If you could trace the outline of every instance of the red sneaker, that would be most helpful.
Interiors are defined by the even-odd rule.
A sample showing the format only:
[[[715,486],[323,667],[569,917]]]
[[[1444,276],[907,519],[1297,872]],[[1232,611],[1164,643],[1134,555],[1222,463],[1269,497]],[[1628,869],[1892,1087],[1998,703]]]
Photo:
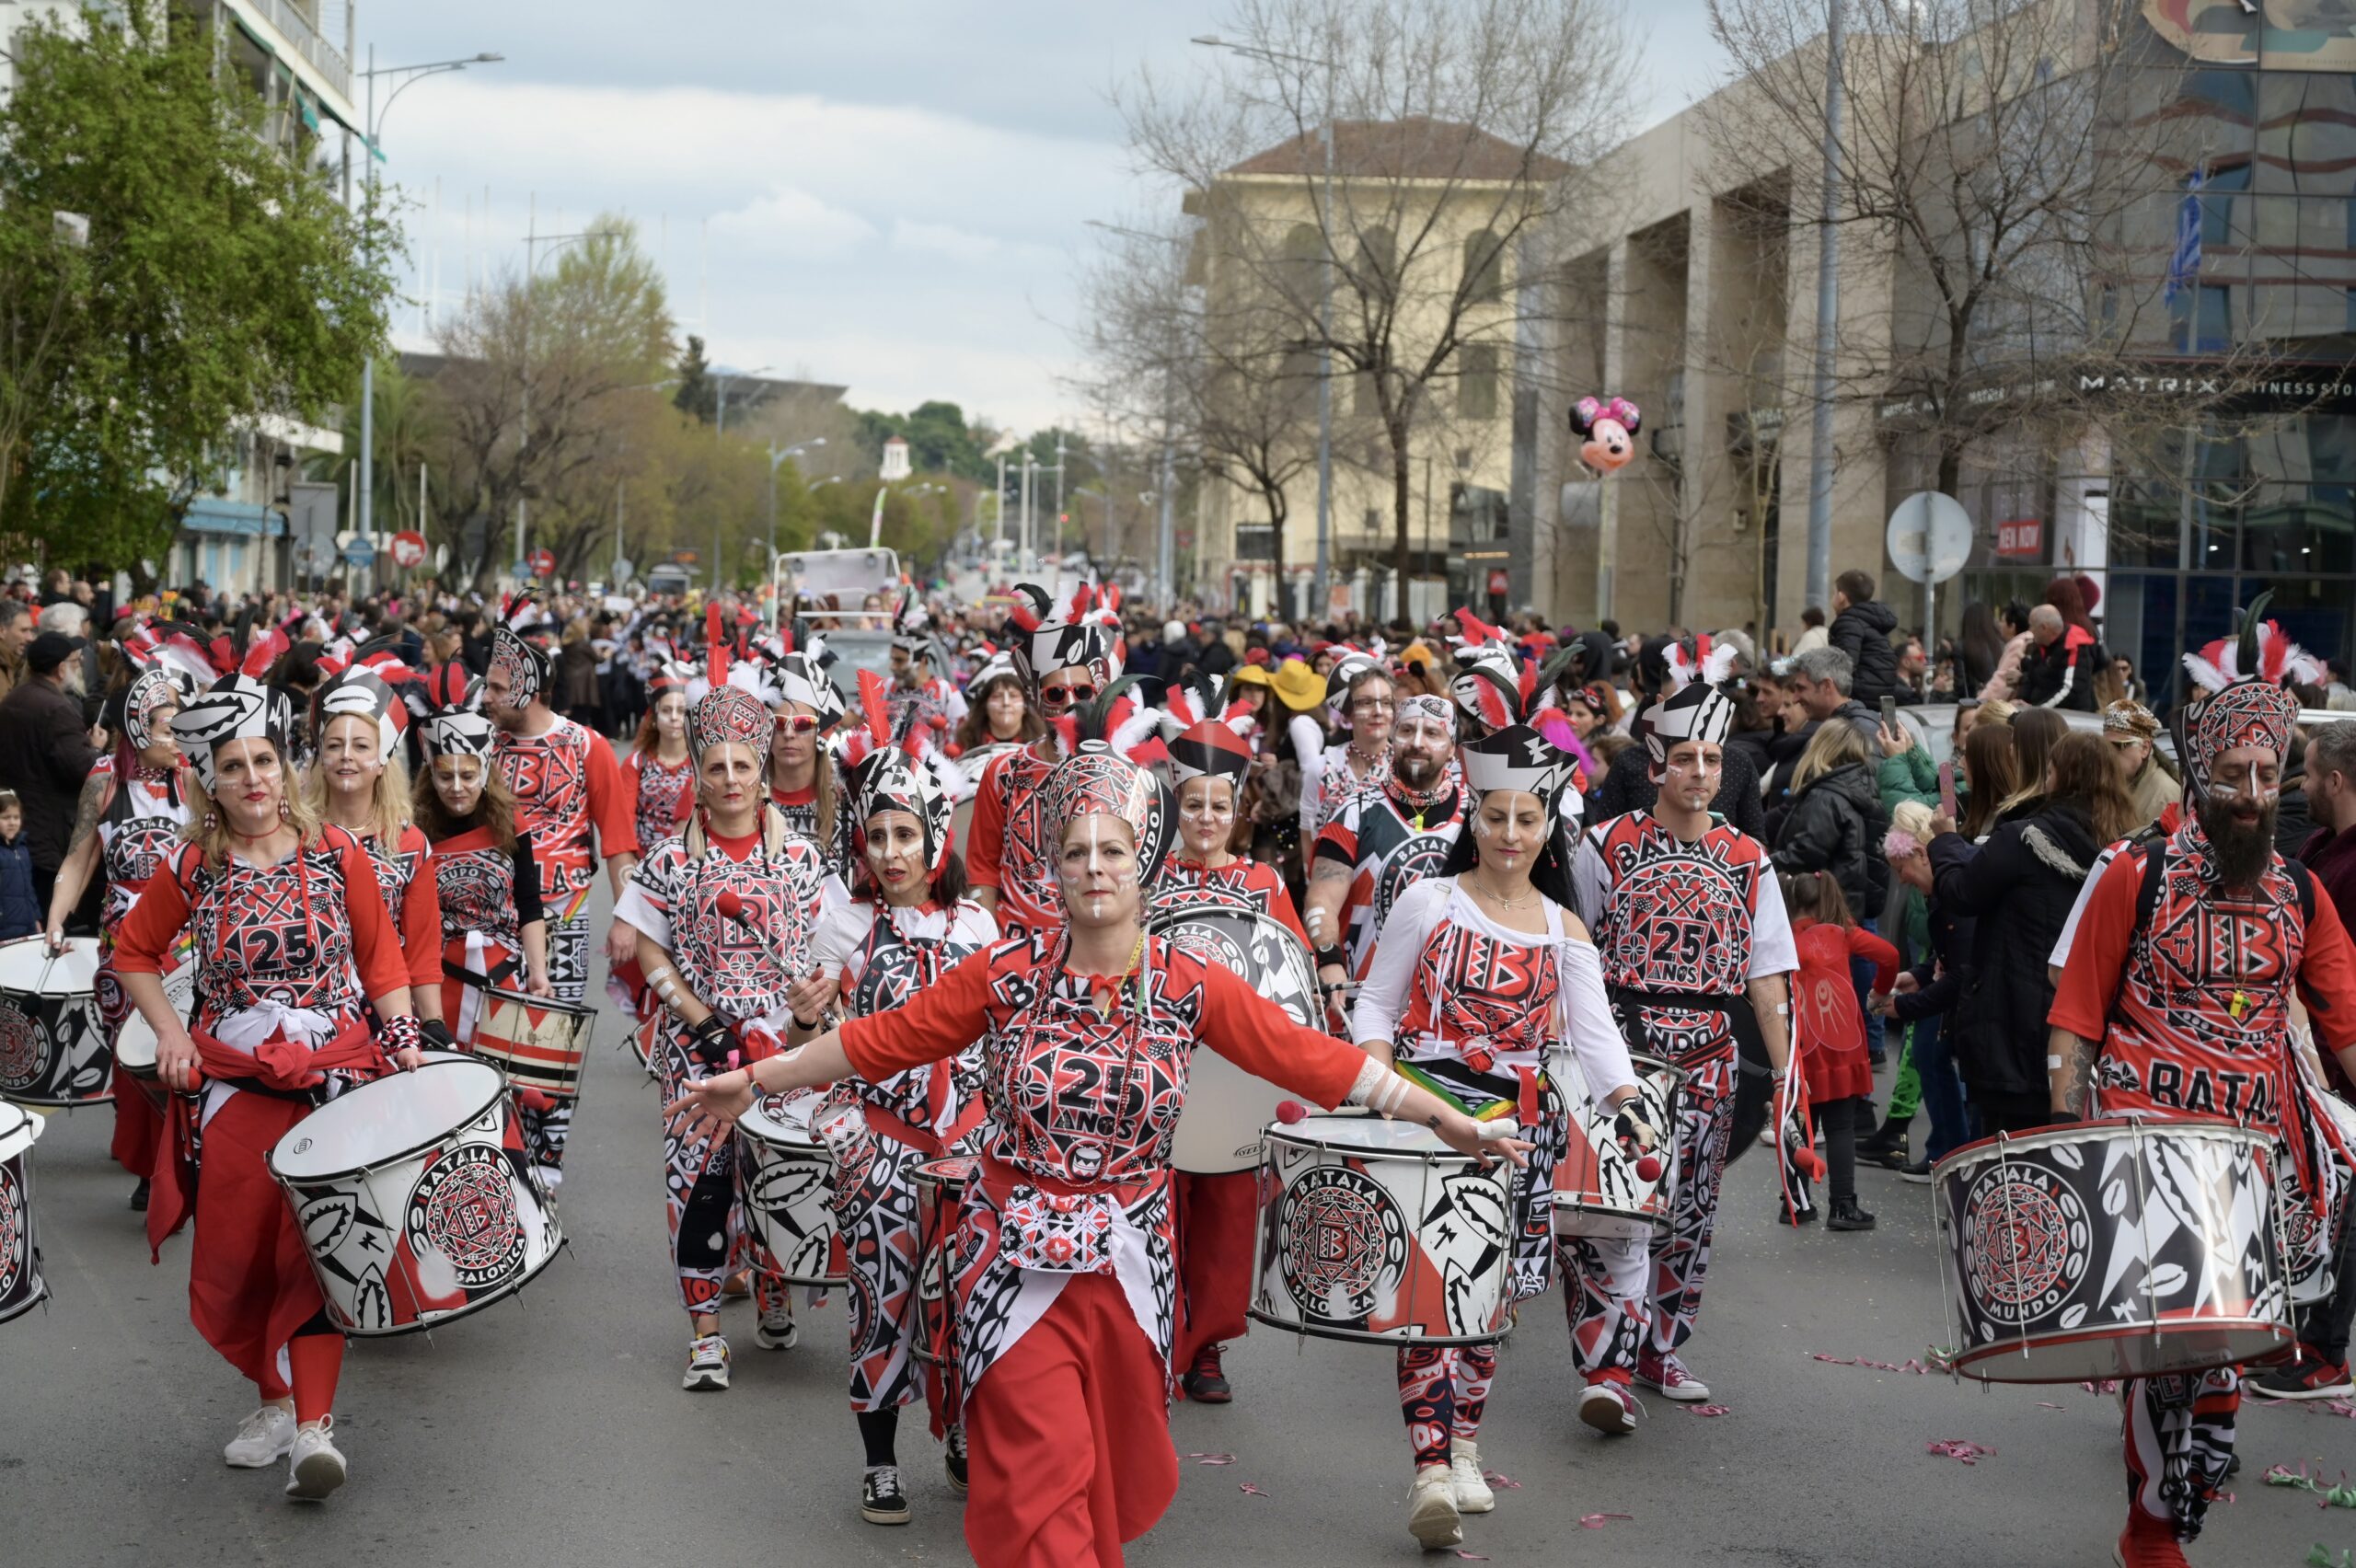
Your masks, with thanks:
[[[2155,1518],[2138,1508],[2131,1508],[2128,1522],[2114,1550],[2114,1562],[2118,1568],[2190,1568],[2177,1540],[2172,1521]]]
[[[1207,1404],[1223,1404],[1232,1401],[1231,1387],[1223,1375],[1220,1345],[1208,1345],[1198,1352],[1192,1366],[1183,1379],[1187,1397],[1193,1401]]]
[[[2250,1391],[2270,1400],[2302,1401],[2348,1397],[2356,1392],[2356,1379],[2352,1379],[2348,1362],[2326,1362],[2311,1351],[2305,1351],[2298,1361],[2281,1363],[2249,1379]]]

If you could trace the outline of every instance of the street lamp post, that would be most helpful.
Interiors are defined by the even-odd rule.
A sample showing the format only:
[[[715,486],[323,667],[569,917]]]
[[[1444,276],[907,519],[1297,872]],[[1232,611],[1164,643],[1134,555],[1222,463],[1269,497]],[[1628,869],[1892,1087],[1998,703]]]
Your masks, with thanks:
[[[778,602],[776,582],[778,505],[778,469],[783,461],[826,444],[826,437],[818,437],[801,444],[784,446],[772,445],[768,454],[769,460],[768,505],[768,553],[772,596],[771,606],[773,626],[780,628],[784,625]]]
[[[504,56],[486,52],[468,58],[396,67],[375,67],[373,43],[369,52],[370,69],[358,74],[367,82],[366,133],[368,168],[367,192],[372,214],[377,190],[380,136],[383,119],[404,89],[427,76],[463,70],[471,64],[499,63]],[[373,543],[373,406],[375,353],[364,360],[362,399],[356,530]],[[375,83],[378,76],[404,78],[388,93],[382,110],[375,106]]]

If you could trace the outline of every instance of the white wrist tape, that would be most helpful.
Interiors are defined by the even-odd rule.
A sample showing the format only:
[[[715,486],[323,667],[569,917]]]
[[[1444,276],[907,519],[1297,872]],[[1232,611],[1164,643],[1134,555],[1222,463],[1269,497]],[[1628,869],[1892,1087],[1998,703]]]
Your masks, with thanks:
[[[1518,1120],[1509,1117],[1475,1123],[1482,1142],[1493,1142],[1510,1137],[1519,1137],[1521,1130]]]
[[[1358,1071],[1348,1098],[1352,1102],[1363,1105],[1381,1114],[1392,1114],[1403,1103],[1410,1087],[1407,1081],[1369,1055]]]

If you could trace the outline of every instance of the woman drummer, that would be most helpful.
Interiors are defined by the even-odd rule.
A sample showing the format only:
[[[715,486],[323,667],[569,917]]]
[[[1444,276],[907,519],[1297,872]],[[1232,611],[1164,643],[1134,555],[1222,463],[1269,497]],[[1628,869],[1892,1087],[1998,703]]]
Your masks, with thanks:
[[[901,1008],[850,1020],[794,1054],[705,1078],[674,1104],[690,1125],[727,1127],[763,1094],[816,1087],[855,1075],[873,1082],[982,1044],[986,1156],[961,1212],[957,1397],[973,1448],[965,1539],[979,1564],[1119,1564],[1122,1543],[1151,1528],[1175,1491],[1176,1463],[1167,1433],[1168,1356],[1174,1312],[1169,1155],[1194,1048],[1202,1044],[1323,1106],[1356,1100],[1432,1126],[1452,1148],[1520,1158],[1519,1143],[1490,1141],[1472,1120],[1322,1032],[1299,1028],[1241,978],[1143,933],[1143,892],[1169,848],[1167,788],[1099,741],[1087,741],[1050,776],[1043,803],[1065,915],[1050,927],[997,943],[960,963]],[[1101,733],[1106,703],[1098,701],[1089,726]]]
[[[661,839],[677,834],[693,800],[693,770],[686,736],[687,694],[692,668],[678,663],[660,664],[645,688],[650,705],[623,767],[631,778],[638,841],[643,853],[649,853]]]
[[[318,823],[286,767],[289,700],[261,679],[283,637],[258,644],[239,669],[185,704],[173,728],[196,773],[189,838],[148,882],[119,931],[116,963],[123,987],[158,1038],[158,1076],[168,1090],[202,1096],[173,1102],[168,1160],[160,1159],[146,1226],[156,1249],[195,1211],[190,1314],[202,1335],[259,1389],[261,1403],[224,1450],[231,1466],[260,1469],[291,1454],[287,1495],[313,1502],[342,1484],[347,1463],[333,1441],[331,1409],[345,1342],[328,1319],[295,1215],[265,1166],[270,1148],[318,1104],[362,1081],[420,1064],[420,1026],[410,1007],[408,965],[368,854],[347,831]],[[196,1014],[183,1024],[160,980],[183,937],[195,940]],[[189,1151],[201,1124],[203,1178],[197,1183]]]
[[[1232,853],[1237,803],[1253,758],[1249,746],[1225,721],[1206,718],[1167,741],[1169,772],[1176,786],[1178,843],[1155,886],[1155,905],[1164,909],[1204,904],[1231,904],[1269,915],[1291,930],[1308,952],[1308,941],[1288,891],[1272,865]],[[1258,1204],[1256,1170],[1221,1173],[1177,1172],[1172,1185],[1177,1211],[1176,1251],[1182,1308],[1174,1342],[1174,1365],[1184,1369],[1180,1384],[1189,1399],[1205,1403],[1230,1403],[1233,1390],[1223,1374],[1222,1343],[1244,1335]]]
[[[210,668],[196,628],[181,623],[154,623],[120,644],[132,667],[127,682],[108,700],[102,724],[117,740],[83,786],[73,840],[57,874],[47,919],[48,946],[52,954],[66,949],[65,927],[94,873],[105,877],[94,997],[99,1024],[111,1052],[133,1007],[118,980],[113,958],[121,926],[144,885],[177,847],[189,819],[191,781],[171,726],[183,700],[210,682],[194,674]],[[110,1154],[138,1180],[129,1206],[144,1211],[164,1118],[148,1090],[117,1061],[111,1084],[116,1117]]]
[[[531,832],[518,829],[514,799],[491,761],[497,728],[482,708],[482,684],[463,664],[448,663],[434,668],[422,683],[427,710],[420,727],[427,770],[413,792],[414,813],[426,837],[442,927],[441,1014],[460,1046],[471,1044],[486,986],[519,990],[542,997],[554,995],[547,961],[547,928]],[[546,1164],[546,1151],[535,1147],[534,1159]]]
[[[688,735],[697,772],[697,809],[682,834],[664,841],[634,870],[615,914],[637,932],[638,962],[661,1007],[652,1048],[667,1101],[709,1074],[779,1049],[791,1021],[790,991],[809,967],[810,940],[825,906],[843,896],[814,841],[792,829],[764,787],[776,718],[763,700],[741,686],[718,683],[689,708]],[[665,1138],[666,1205],[680,1303],[690,1317],[692,1332],[683,1387],[689,1391],[720,1391],[729,1387],[730,1351],[717,1320],[723,1287],[740,1243],[735,1150],[725,1130],[710,1135],[674,1124]],[[797,1338],[788,1287],[763,1273],[756,1275],[760,1347],[786,1350]]]
[[[964,786],[960,799],[970,798],[978,787],[982,773],[995,757],[1044,738],[1047,732],[1046,722],[1029,698],[1026,684],[1011,654],[986,647],[987,660],[976,670],[964,689],[967,710],[957,728],[951,752],[960,767]]]
[[[1459,749],[1473,810],[1439,873],[1410,886],[1386,918],[1352,1012],[1353,1036],[1370,1055],[1477,1121],[1517,1126],[1531,1144],[1530,1159],[1514,1176],[1508,1219],[1512,1300],[1528,1299],[1547,1288],[1553,1267],[1552,1180],[1568,1140],[1567,1107],[1549,1069],[1548,1052],[1565,1043],[1623,1140],[1648,1150],[1659,1137],[1632,1102],[1638,1091],[1624,1043],[1611,1019],[1597,954],[1569,904],[1570,824],[1556,814],[1572,763],[1535,731],[1517,723]],[[1496,1506],[1482,1470],[1476,1437],[1496,1365],[1494,1343],[1457,1348],[1410,1346],[1398,1352],[1398,1388],[1415,1463],[1408,1528],[1428,1551],[1461,1541],[1460,1514]]]
[[[770,801],[782,813],[791,828],[818,845],[829,869],[847,884],[857,859],[852,849],[848,790],[826,740],[846,711],[846,703],[825,667],[824,646],[813,638],[797,646],[790,637],[771,642],[772,658],[738,663],[729,678],[763,698],[776,718],[768,767]]]
[[[316,751],[305,782],[312,814],[356,838],[375,866],[378,889],[405,952],[412,1002],[428,1039],[446,1046],[454,1042],[442,1019],[443,925],[433,877],[426,874],[427,836],[410,820],[410,791],[401,758],[402,738],[410,714],[398,686],[407,686],[412,674],[389,655],[393,639],[385,639],[359,649],[352,664],[321,687],[313,703]]]
[[[904,1525],[911,1515],[900,1481],[895,1443],[900,1410],[920,1392],[914,1346],[925,1328],[915,1285],[926,1241],[918,1221],[915,1173],[928,1160],[979,1151],[981,1057],[978,1043],[943,1062],[918,1066],[872,1084],[856,1078],[837,1083],[813,1124],[836,1158],[835,1208],[852,1284],[850,1397],[865,1451],[860,1511],[872,1524]],[[862,677],[866,725],[853,733],[849,767],[861,859],[854,897],[821,917],[814,942],[815,973],[793,986],[791,1041],[798,1045],[818,1032],[829,1010],[860,1018],[903,1005],[958,963],[998,939],[993,917],[964,896],[963,863],[949,844],[951,800],[921,755],[893,743],[882,693]],[[952,1484],[965,1488],[967,1465],[963,1428],[952,1420],[943,1430]]]

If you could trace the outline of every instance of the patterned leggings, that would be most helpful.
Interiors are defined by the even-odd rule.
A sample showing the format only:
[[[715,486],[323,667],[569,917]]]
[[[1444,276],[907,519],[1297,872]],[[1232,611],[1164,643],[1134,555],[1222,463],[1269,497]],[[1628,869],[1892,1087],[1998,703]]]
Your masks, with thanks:
[[[692,1316],[717,1313],[728,1274],[744,1266],[739,1252],[746,1244],[738,1194],[740,1166],[734,1136],[716,1143],[705,1135],[684,1136],[676,1124],[666,1126],[664,1141],[666,1220],[670,1235],[680,1306]],[[682,1049],[665,1033],[659,1033],[658,1048],[662,1053],[661,1094],[665,1104],[677,1098],[689,1079]],[[755,1270],[756,1300],[764,1315],[776,1306],[790,1308],[790,1289]]]
[[[2124,1407],[2123,1443],[2131,1509],[2173,1523],[2179,1540],[2189,1541],[2200,1534],[2209,1505],[2223,1488],[2235,1440],[2235,1419],[2241,1397],[2238,1372],[2231,1367],[2199,1373],[2176,1374],[2122,1382],[2120,1392]]]
[[[1409,1346],[1397,1352],[1397,1376],[1401,1405],[1417,1468],[1450,1463],[1452,1440],[1475,1441],[1496,1369],[1496,1346],[1492,1343],[1452,1348]]]
[[[1698,1318],[1734,1113],[1736,1063],[1731,1048],[1703,1063],[1684,1063],[1690,1076],[1679,1098],[1677,1113],[1677,1183],[1668,1232],[1657,1235],[1652,1243],[1652,1272],[1647,1315],[1647,1348],[1657,1353],[1673,1352],[1690,1339]]]
[[[1645,1287],[1648,1273],[1650,1239],[1646,1237],[1565,1236],[1557,1239],[1565,1280],[1565,1303],[1576,1364],[1588,1382],[1616,1381],[1624,1385],[1631,1381],[1639,1351],[1643,1349],[1648,1319]]]
[[[584,1000],[587,976],[588,924],[584,916],[567,920],[548,920],[547,949],[553,995],[559,1000],[580,1006]],[[541,1170],[543,1179],[552,1190],[559,1185],[574,1102],[569,1100],[552,1103],[545,1109],[520,1107],[520,1118],[526,1149]]]
[[[914,1177],[918,1166],[936,1155],[864,1130],[857,1134],[871,1152],[864,1161],[843,1161],[837,1146],[837,1177],[856,1168],[855,1185],[837,1188],[834,1205],[847,1262],[850,1358],[849,1400],[854,1412],[894,1411],[918,1397],[922,1367],[912,1353],[924,1321],[917,1297],[917,1273],[922,1239],[918,1218]]]

